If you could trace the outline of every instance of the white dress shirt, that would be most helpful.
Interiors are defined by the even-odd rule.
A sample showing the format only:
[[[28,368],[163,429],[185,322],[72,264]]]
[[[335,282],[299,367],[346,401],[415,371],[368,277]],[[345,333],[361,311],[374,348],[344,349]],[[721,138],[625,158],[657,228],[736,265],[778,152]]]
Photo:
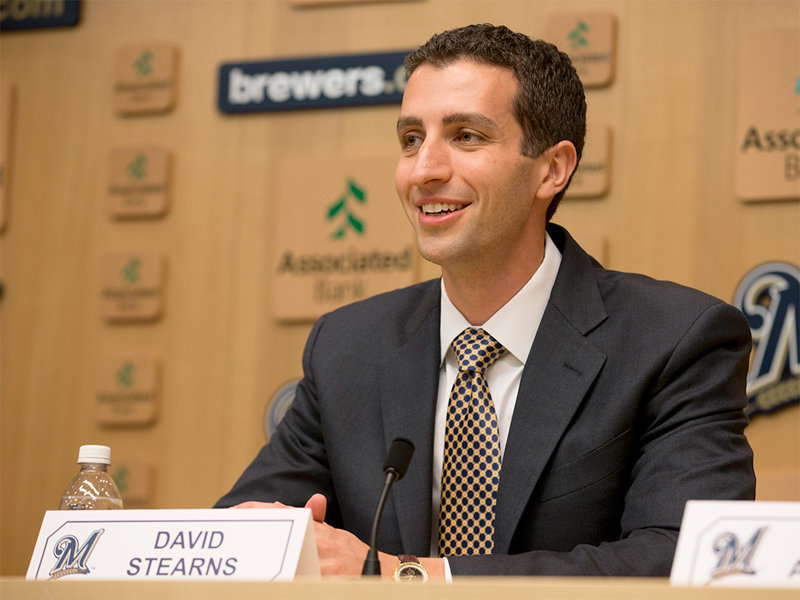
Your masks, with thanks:
[[[498,420],[501,454],[505,448],[524,366],[540,323],[561,263],[561,253],[547,234],[543,262],[522,289],[480,327],[504,346],[507,351],[488,368],[486,376]],[[473,327],[452,303],[442,281],[441,288],[440,340],[441,362],[434,431],[432,499],[432,535],[431,556],[438,556],[438,524],[447,408],[451,389],[458,372],[457,360],[451,345],[454,339],[466,328]],[[449,566],[445,560],[446,572],[449,580]]]

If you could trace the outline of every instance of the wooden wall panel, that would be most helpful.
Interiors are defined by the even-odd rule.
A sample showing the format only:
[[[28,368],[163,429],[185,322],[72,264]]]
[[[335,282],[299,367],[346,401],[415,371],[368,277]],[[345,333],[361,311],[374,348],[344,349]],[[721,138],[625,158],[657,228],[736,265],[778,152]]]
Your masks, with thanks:
[[[271,244],[276,204],[299,200],[276,197],[277,166],[285,156],[358,156],[396,152],[396,106],[235,116],[221,115],[216,108],[218,65],[224,61],[394,50],[414,47],[436,31],[473,22],[503,23],[537,37],[544,34],[547,16],[559,11],[608,10],[617,16],[618,61],[613,85],[588,91],[589,115],[613,126],[612,182],[607,198],[565,201],[556,217],[579,237],[607,240],[609,266],[676,280],[730,300],[740,278],[757,263],[778,259],[800,263],[800,203],[791,202],[744,205],[735,200],[733,186],[738,44],[751,31],[800,23],[800,4],[795,1],[607,1],[421,0],[298,8],[288,1],[216,0],[184,2],[154,0],[148,3],[85,1],[82,21],[75,29],[8,33],[0,35],[0,78],[15,85],[16,108],[6,231],[0,234],[0,276],[6,288],[0,306],[0,575],[21,575],[25,570],[44,509],[53,508],[73,471],[80,443],[109,443],[117,459],[146,457],[154,464],[152,507],[206,507],[227,489],[265,440],[262,423],[267,400],[283,382],[300,374],[300,355],[310,324],[278,325],[270,314],[275,259]],[[145,428],[101,428],[94,417],[95,363],[102,354],[122,350],[155,352],[164,360],[157,422]],[[129,144],[157,144],[173,151],[173,189],[170,211],[163,219],[115,222],[106,213],[107,158],[111,148]],[[167,263],[166,305],[162,319],[147,325],[109,325],[100,317],[99,276],[104,253],[133,247],[164,253]],[[179,47],[177,105],[169,114],[123,118],[114,114],[111,91],[115,50],[124,43],[166,41]],[[755,419],[748,431],[769,497],[800,500],[800,406]],[[407,226],[397,200],[389,199],[385,217]],[[420,278],[437,276],[436,266],[424,264]]]

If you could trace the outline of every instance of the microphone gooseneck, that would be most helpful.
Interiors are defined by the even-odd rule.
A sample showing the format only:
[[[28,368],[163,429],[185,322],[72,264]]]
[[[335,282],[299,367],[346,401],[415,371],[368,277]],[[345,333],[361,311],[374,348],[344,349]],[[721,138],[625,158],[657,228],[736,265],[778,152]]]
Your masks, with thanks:
[[[370,535],[369,550],[363,566],[362,575],[381,575],[380,566],[377,551],[377,538],[379,526],[387,497],[392,484],[403,477],[406,472],[415,449],[412,442],[403,438],[396,438],[391,444],[384,463],[385,482],[374,516]]]

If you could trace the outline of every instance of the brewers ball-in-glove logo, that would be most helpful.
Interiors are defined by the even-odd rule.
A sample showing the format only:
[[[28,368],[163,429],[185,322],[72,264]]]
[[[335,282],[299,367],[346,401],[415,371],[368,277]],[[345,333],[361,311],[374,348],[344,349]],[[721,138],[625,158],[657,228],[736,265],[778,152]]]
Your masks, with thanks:
[[[775,262],[759,266],[746,275],[736,290],[734,303],[744,314],[748,321],[753,337],[754,351],[747,381],[748,405],[746,411],[750,416],[771,412],[788,405],[800,402],[800,363],[798,350],[800,334],[800,269],[787,263]]]
[[[78,539],[73,535],[66,535],[57,542],[53,550],[57,561],[49,573],[52,579],[57,579],[67,575],[80,574],[89,574],[88,560],[96,546],[100,536],[104,533],[104,529],[99,529],[92,532],[88,538],[80,545]]]
[[[756,531],[747,543],[743,544],[733,532],[723,532],[716,538],[713,549],[719,559],[711,575],[712,579],[717,579],[727,575],[743,574],[748,575],[753,575],[757,573],[753,566],[753,560],[759,544],[768,528],[764,526],[756,530]]]

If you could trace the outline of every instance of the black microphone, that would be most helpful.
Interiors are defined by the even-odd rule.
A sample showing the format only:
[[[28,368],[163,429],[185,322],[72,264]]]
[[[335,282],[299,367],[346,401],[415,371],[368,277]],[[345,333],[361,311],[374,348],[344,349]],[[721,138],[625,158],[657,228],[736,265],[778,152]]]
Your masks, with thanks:
[[[403,438],[396,438],[392,442],[386,457],[383,469],[386,476],[383,489],[374,516],[370,537],[369,550],[363,566],[362,575],[380,575],[381,573],[377,550],[377,538],[380,521],[386,500],[390,489],[395,480],[399,480],[403,477],[408,467],[415,449],[412,442]]]

